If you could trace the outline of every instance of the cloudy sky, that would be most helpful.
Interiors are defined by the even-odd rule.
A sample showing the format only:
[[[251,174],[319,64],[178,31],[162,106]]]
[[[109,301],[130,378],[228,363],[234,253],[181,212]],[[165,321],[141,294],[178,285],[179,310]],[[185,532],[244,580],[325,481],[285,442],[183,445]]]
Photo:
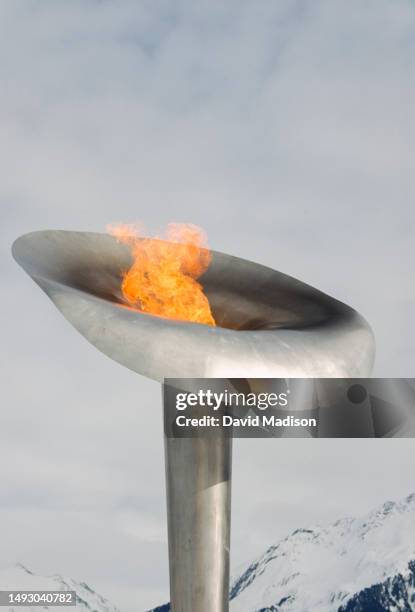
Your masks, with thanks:
[[[376,376],[413,376],[415,334],[413,324],[415,289],[413,280],[415,204],[415,3],[411,0],[284,0],[276,1],[156,0],[3,0],[0,4],[0,160],[2,396],[0,431],[0,568],[20,561],[40,574],[59,572],[90,583],[126,612],[143,610],[168,598],[162,431],[159,387],[108,360],[77,335],[9,255],[13,238],[34,229],[57,228],[103,231],[108,222],[141,220],[154,232],[170,221],[191,221],[204,227],[214,248],[270,265],[311,283],[360,310],[372,324],[377,340]],[[366,511],[375,504],[413,492],[413,440],[351,442],[238,440],[235,446],[233,506],[233,566],[248,560],[294,527]]]

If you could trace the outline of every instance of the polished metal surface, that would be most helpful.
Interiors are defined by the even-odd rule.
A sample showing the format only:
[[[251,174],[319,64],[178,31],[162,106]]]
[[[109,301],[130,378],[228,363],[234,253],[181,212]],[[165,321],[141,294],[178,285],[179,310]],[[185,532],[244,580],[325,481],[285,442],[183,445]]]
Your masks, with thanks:
[[[170,589],[173,612],[224,612],[228,610],[230,537],[231,483],[231,461],[232,437],[204,437],[183,439],[165,438],[165,444],[169,547]]]
[[[213,252],[211,265],[201,280],[211,304],[217,327],[160,318],[130,309],[123,301],[120,291],[121,273],[131,264],[128,248],[107,235],[81,232],[44,231],[23,235],[13,244],[13,256],[48,295],[63,314],[94,346],[118,362],[139,373],[159,381],[165,378],[194,378],[361,377],[370,375],[374,357],[373,335],[366,321],[351,308],[307,285],[272,269],[218,252]],[[166,463],[172,608],[176,612],[224,612],[228,609],[231,443],[229,439],[215,436],[211,439],[166,439]]]
[[[372,333],[366,321],[350,307],[299,281],[267,267],[214,251],[211,265],[201,280],[211,305],[218,327],[166,319],[132,310],[125,305],[120,294],[121,271],[130,265],[129,249],[108,235],[79,232],[54,231],[28,233],[13,244],[13,256],[50,297],[68,320],[97,348],[112,358],[139,373],[160,381],[167,377],[226,377],[237,378],[280,377],[357,377],[370,375],[374,356],[374,342]]]

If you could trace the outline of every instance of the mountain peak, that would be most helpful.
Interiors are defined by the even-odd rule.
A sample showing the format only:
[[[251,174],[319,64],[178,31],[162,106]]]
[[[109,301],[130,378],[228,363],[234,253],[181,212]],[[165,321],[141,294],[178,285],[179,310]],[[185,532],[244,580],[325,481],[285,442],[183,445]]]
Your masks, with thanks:
[[[65,591],[72,590],[76,592],[77,599],[76,604],[78,612],[118,612],[118,609],[104,597],[96,592],[84,582],[78,582],[73,579],[68,577],[64,577],[59,574],[48,576],[37,575],[20,562],[13,566],[0,571],[0,590],[27,590],[40,591],[44,590],[57,591]],[[25,607],[25,612],[38,612],[39,607]],[[12,607],[8,607],[8,612],[20,612],[20,607],[16,608]],[[52,605],[49,610],[55,609]]]
[[[231,587],[232,612],[276,609],[289,612],[317,611],[322,612],[335,612],[355,593],[375,583],[382,583],[385,579],[405,570],[415,557],[415,544],[408,535],[415,527],[415,494],[411,494],[399,502],[388,501],[362,517],[341,519],[330,525],[295,529],[290,535],[271,547],[234,580]]]
[[[304,526],[296,529],[286,537],[268,547],[264,554],[249,564],[232,582],[230,592],[230,612],[365,612],[399,610],[415,610],[415,542],[407,535],[415,531],[415,492],[399,501],[387,501],[364,516],[342,518],[326,526]],[[382,600],[392,602],[399,596],[405,607],[382,607]],[[167,612],[171,609],[167,604],[155,610]]]

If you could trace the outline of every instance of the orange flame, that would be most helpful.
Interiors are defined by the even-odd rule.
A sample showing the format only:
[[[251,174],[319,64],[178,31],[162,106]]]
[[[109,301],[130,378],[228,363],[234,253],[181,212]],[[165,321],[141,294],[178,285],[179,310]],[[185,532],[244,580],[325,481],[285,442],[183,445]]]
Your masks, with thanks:
[[[121,288],[124,299],[133,307],[143,312],[173,319],[190,321],[215,326],[208,299],[204,293],[202,285],[196,280],[207,270],[211,260],[211,254],[207,247],[206,235],[200,227],[191,224],[170,223],[163,237],[148,238],[143,236],[137,226],[124,224],[107,227],[107,231],[119,240],[129,246],[133,260],[131,267],[123,273]]]

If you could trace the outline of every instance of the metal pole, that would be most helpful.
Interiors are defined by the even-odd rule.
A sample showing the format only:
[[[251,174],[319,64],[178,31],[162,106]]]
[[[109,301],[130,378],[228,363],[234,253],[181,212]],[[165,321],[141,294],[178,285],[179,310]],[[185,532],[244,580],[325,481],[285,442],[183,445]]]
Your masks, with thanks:
[[[214,436],[207,436],[191,438],[173,438],[165,437],[165,451],[170,577],[171,608],[173,612],[227,612],[229,608],[229,571],[232,438],[216,432]]]

